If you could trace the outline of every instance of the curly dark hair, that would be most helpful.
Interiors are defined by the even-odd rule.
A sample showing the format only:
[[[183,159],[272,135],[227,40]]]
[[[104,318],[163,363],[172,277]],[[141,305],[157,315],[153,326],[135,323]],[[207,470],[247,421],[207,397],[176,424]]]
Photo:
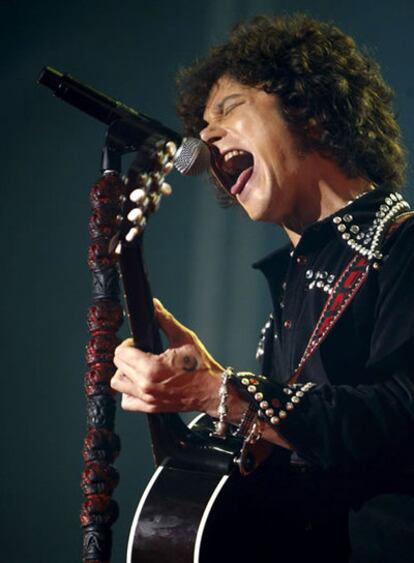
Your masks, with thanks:
[[[278,96],[282,114],[297,136],[303,147],[316,151],[333,160],[348,177],[363,177],[376,185],[392,190],[400,189],[404,181],[406,165],[406,154],[401,142],[400,131],[392,107],[393,92],[381,76],[379,65],[364,52],[358,50],[353,39],[333,25],[317,21],[304,14],[273,18],[260,16],[235,28],[226,43],[213,47],[207,57],[180,71],[178,78],[177,111],[184,123],[186,133],[197,136],[205,124],[203,114],[210,90],[221,76],[226,75],[248,86],[258,87]],[[313,134],[308,133],[313,123]],[[318,135],[314,134],[316,123]]]

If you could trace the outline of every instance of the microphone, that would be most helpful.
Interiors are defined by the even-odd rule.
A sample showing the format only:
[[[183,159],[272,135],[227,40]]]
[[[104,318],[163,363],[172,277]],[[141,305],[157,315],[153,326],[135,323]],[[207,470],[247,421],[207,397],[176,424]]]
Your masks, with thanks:
[[[211,155],[208,146],[202,141],[195,138],[183,136],[146,115],[95,89],[78,81],[70,75],[61,72],[51,67],[47,66],[42,69],[37,82],[52,90],[57,97],[107,125],[111,124],[118,120],[126,121],[128,125],[128,142],[132,138],[134,143],[141,143],[154,134],[173,142],[179,147],[173,158],[174,165],[181,174],[194,176],[202,173],[209,167]]]

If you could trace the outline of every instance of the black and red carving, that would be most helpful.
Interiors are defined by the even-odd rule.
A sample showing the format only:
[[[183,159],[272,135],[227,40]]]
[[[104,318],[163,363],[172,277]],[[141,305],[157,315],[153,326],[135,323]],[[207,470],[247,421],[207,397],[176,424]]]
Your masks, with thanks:
[[[116,260],[109,248],[111,240],[117,232],[121,199],[124,192],[124,185],[117,173],[103,175],[91,189],[90,196],[92,211],[89,223],[89,232],[92,240],[88,250],[88,264],[92,278],[92,302],[87,315],[87,323],[91,338],[87,344],[85,357],[88,368],[84,378],[87,412],[87,433],[83,446],[83,457],[85,466],[81,476],[81,488],[85,497],[81,509],[80,520],[83,531],[83,561],[90,563],[106,563],[110,561],[112,541],[111,527],[118,517],[118,504],[110,497],[119,480],[118,472],[112,465],[120,450],[120,439],[114,432],[115,410],[115,401],[110,385],[110,380],[114,373],[113,354],[119,340],[116,334],[123,321],[123,311],[119,301],[119,287]]]
[[[104,428],[99,429],[96,428],[89,430],[84,440],[83,451],[83,457],[86,464],[98,460],[105,462],[107,464],[113,463],[120,451],[120,441],[119,436],[111,431]]]
[[[119,475],[116,469],[112,466],[101,463],[101,460],[89,462],[81,475],[81,488],[85,496],[94,495],[104,493],[110,496],[117,485],[119,481]]]

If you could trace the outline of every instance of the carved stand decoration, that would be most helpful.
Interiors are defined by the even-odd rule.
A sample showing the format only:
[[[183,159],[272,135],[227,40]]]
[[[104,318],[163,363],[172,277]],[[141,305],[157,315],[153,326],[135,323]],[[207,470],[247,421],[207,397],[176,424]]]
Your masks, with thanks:
[[[88,311],[87,320],[90,336],[86,349],[86,362],[89,368],[85,375],[85,387],[87,410],[87,434],[84,441],[83,454],[85,466],[81,476],[81,488],[85,498],[81,508],[80,520],[83,531],[83,561],[90,563],[106,563],[110,561],[112,541],[111,527],[118,517],[118,504],[110,497],[119,480],[118,472],[112,465],[120,450],[120,439],[114,432],[115,402],[109,382],[115,370],[113,363],[113,352],[119,341],[116,333],[123,322],[123,312],[120,302],[119,284],[116,260],[109,251],[110,240],[116,233],[118,228],[117,219],[119,213],[120,197],[124,192],[124,185],[117,172],[109,172],[104,174],[92,188],[90,194],[92,213],[89,223],[89,231],[92,240],[88,252],[88,264],[92,277],[92,304]]]

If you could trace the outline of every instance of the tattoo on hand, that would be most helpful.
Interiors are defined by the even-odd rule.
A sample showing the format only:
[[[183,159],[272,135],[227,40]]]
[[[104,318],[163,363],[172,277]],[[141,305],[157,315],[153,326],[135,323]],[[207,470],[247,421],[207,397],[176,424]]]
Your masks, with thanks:
[[[194,356],[185,355],[183,358],[183,369],[188,372],[195,371],[198,365],[197,358]]]

